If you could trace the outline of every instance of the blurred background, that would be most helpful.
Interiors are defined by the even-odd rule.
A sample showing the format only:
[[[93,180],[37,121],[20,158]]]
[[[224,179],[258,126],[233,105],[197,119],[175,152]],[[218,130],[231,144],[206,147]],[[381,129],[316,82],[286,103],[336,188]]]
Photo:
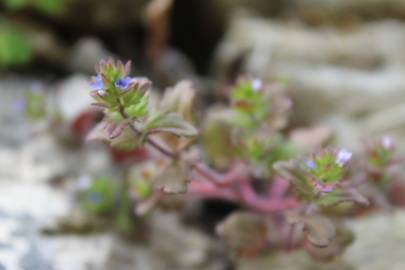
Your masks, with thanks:
[[[82,137],[89,127],[86,123],[97,116],[83,113],[91,102],[88,94],[90,77],[98,60],[110,57],[132,61],[136,76],[148,76],[154,83],[155,90],[159,91],[185,78],[193,80],[205,105],[224,98],[221,89],[234,82],[239,74],[250,74],[264,79],[276,77],[284,81],[294,104],[290,125],[296,127],[321,125],[335,131],[337,144],[356,151],[365,137],[389,134],[397,141],[398,148],[404,150],[405,118],[405,0],[119,0],[0,0],[0,270],[28,269],[138,269],[142,270],[157,269],[271,269],[368,269],[405,269],[403,254],[405,243],[405,213],[399,213],[393,217],[377,216],[351,224],[358,239],[342,258],[332,264],[315,263],[300,254],[236,262],[231,263],[209,227],[206,231],[184,224],[177,215],[166,213],[155,214],[139,231],[153,231],[147,245],[125,241],[74,211],[75,192],[93,174],[113,176],[116,168],[110,154],[99,147],[78,144],[76,139]],[[23,111],[26,95],[34,95],[33,116],[55,109],[44,105],[49,103],[58,108],[57,123],[44,132],[44,121],[31,125]],[[233,205],[207,205],[199,206],[199,211],[215,211],[210,224],[231,210]],[[51,102],[35,99],[35,93],[47,93]],[[183,210],[185,216],[192,216],[194,204]]]

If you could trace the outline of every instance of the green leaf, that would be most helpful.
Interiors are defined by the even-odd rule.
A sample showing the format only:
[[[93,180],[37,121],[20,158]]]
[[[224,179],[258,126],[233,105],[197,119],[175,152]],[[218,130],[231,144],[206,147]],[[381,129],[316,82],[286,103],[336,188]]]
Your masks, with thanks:
[[[342,201],[342,191],[338,190],[336,190],[334,191],[329,193],[325,193],[320,196],[317,201],[318,204],[324,207],[332,206]]]
[[[152,188],[149,181],[139,178],[132,181],[132,188],[140,200],[141,199],[145,199],[149,197],[152,193]]]
[[[266,133],[262,134],[257,133],[252,136],[245,139],[246,153],[245,153],[251,164],[256,166],[262,170],[266,175],[271,175],[273,170],[273,164],[278,161],[287,160],[293,157],[297,152],[293,145],[284,140],[280,134],[274,134],[270,136]]]
[[[16,10],[16,9],[20,9],[28,5],[29,3],[29,1],[27,0],[5,0],[1,1],[3,2],[6,8]]]
[[[175,163],[170,165],[152,180],[155,187],[162,190],[167,193],[182,193],[186,192],[188,183],[190,179],[191,172],[191,168],[187,163],[181,162],[183,163]]]
[[[346,188],[344,189],[340,189],[333,192],[322,195],[318,200],[318,204],[325,207],[332,206],[342,202],[350,202],[355,203],[364,207],[367,207],[369,204],[369,200],[363,195],[354,188]]]
[[[268,229],[265,217],[254,213],[246,212],[235,212],[229,216],[217,226],[217,232],[219,235],[233,252],[240,256],[250,256],[255,255],[265,248],[268,242]]]
[[[125,109],[125,113],[126,112],[128,116],[133,117],[141,117],[146,115],[148,106],[148,97],[147,95],[143,95],[136,103],[131,105]]]
[[[327,247],[333,240],[336,236],[336,229],[332,221],[325,217],[318,215],[314,215],[308,216],[303,217],[304,226],[304,230],[306,234],[307,238],[311,244],[317,247]]]
[[[252,86],[252,80],[242,80],[235,87],[231,93],[232,107],[237,113],[237,117],[234,123],[242,127],[255,129],[267,118],[269,113],[271,104],[266,102],[267,101],[264,97],[264,91],[255,91]]]
[[[308,176],[305,170],[301,168],[298,161],[294,160],[288,161],[282,161],[276,162],[273,166],[274,169],[279,175],[292,182],[292,185],[297,195],[302,199],[308,202],[312,202],[315,198],[315,193],[312,185],[308,180]]]
[[[34,92],[30,91],[27,95],[25,100],[26,102],[25,108],[25,112],[28,118],[32,120],[39,120],[44,118],[46,114],[46,98],[44,94],[40,92]]]
[[[111,140],[110,141],[110,145],[115,148],[117,149],[124,150],[130,150],[135,148],[142,144],[142,138],[134,133],[128,126],[123,129],[123,130],[120,136],[117,137]]]
[[[233,112],[226,109],[219,108],[217,109],[211,109],[206,116],[204,120],[201,137],[202,137],[203,147],[206,156],[211,164],[217,168],[227,168],[233,160],[237,158],[238,152],[240,152],[241,144],[236,142],[239,140],[236,138],[237,132],[234,131],[237,129],[228,122],[233,116]]]
[[[63,8],[65,3],[65,0],[34,0],[34,6],[40,11],[49,14],[56,14],[62,11]]]
[[[345,248],[351,244],[354,238],[353,233],[342,224],[337,224],[336,229],[336,235],[329,245],[325,247],[318,247],[311,244],[310,242],[304,246],[305,250],[315,259],[327,262],[331,260],[342,253],[345,249]]]
[[[153,125],[149,123],[147,126],[149,128],[144,132],[152,133],[165,132],[173,134],[179,136],[188,137],[192,137],[197,136],[198,132],[196,128],[188,122],[181,118],[180,114],[174,113],[170,113],[156,118]]]
[[[121,130],[119,135],[115,137],[110,137],[111,133],[109,133],[107,128],[108,124],[106,121],[102,121],[102,122],[96,125],[89,133],[86,138],[87,141],[101,141],[109,144],[113,147],[122,150],[129,150],[133,149],[138,146],[142,143],[142,138],[133,132],[128,125]]]
[[[32,56],[32,46],[30,41],[24,33],[8,25],[0,23],[0,66],[9,66],[26,64],[31,60]]]
[[[94,180],[94,181],[88,190],[81,195],[81,202],[85,209],[86,209],[97,214],[107,214],[112,212],[114,205],[115,193],[116,189],[114,183],[110,179],[104,178],[99,178]]]
[[[117,215],[115,217],[115,224],[119,231],[123,233],[131,233],[131,232],[133,229],[133,223],[130,214],[129,215],[130,211],[128,208],[129,207],[121,207],[118,211]]]
[[[164,117],[165,113],[163,112],[155,112],[151,114],[150,114],[147,120],[144,128],[145,130],[149,130],[154,128],[158,126],[160,120]]]
[[[315,169],[310,172],[319,180],[325,183],[330,183],[338,181],[343,177],[344,169],[336,163],[336,159],[335,155],[329,152],[326,152],[321,154],[314,160],[315,164]]]
[[[193,107],[195,99],[196,91],[194,87],[192,81],[184,80],[179,82],[173,87],[167,89],[164,94],[161,102],[160,106],[163,111],[170,112],[175,112],[179,114],[183,119],[191,121],[193,118]]]

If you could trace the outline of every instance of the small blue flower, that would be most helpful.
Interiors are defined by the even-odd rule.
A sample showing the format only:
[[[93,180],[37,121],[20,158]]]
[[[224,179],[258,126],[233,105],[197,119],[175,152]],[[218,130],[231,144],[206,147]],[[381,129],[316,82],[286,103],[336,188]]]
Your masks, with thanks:
[[[132,83],[132,78],[130,77],[126,77],[124,78],[120,78],[115,82],[115,86],[122,91],[124,91],[128,89],[130,85],[131,81]]]
[[[342,167],[352,158],[352,153],[344,149],[340,149],[342,150],[339,150],[336,156],[336,164],[337,164]]]
[[[312,160],[308,160],[305,162],[308,168],[312,170],[315,169],[316,165],[315,164]]]
[[[90,87],[94,90],[100,90],[104,89],[104,84],[102,78],[100,74],[99,74],[94,78],[94,82],[90,84]]]

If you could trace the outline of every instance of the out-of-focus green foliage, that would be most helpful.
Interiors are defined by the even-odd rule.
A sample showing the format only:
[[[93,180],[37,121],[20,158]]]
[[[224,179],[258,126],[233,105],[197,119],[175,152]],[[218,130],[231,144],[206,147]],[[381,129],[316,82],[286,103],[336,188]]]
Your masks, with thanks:
[[[270,105],[266,95],[268,93],[262,90],[261,86],[255,86],[254,81],[248,80],[241,80],[235,87],[231,94],[231,98],[233,107],[237,113],[237,117],[235,122],[243,127],[248,128],[252,128],[254,129],[267,119],[270,109]]]
[[[41,12],[48,14],[54,14],[60,12],[63,8],[65,0],[0,0],[0,3],[10,10],[17,10],[25,8],[33,8]]]
[[[0,67],[9,66],[22,65],[27,63],[31,60],[32,56],[32,46],[30,41],[28,37],[24,33],[24,32],[11,25],[11,24],[4,21],[0,21]]]
[[[277,162],[283,160],[287,160],[291,158],[298,153],[298,151],[295,146],[283,138],[281,134],[275,134],[271,137],[265,136],[259,134],[259,135],[248,137],[245,143],[245,156],[247,158],[253,167],[254,165],[262,177],[268,177],[272,175],[273,169],[273,165]]]
[[[336,163],[336,159],[335,154],[330,151],[325,151],[318,155],[314,160],[315,167],[311,170],[312,174],[319,180],[325,183],[329,183],[339,181],[341,178],[342,180],[344,169]]]
[[[113,182],[106,178],[99,178],[95,179],[91,186],[83,193],[81,198],[81,202],[85,209],[89,210],[91,212],[99,214],[107,214],[113,211],[116,192],[116,188]]]
[[[0,16],[0,68],[12,66],[25,65],[33,58],[33,52],[32,45],[29,37],[25,31],[18,28],[13,21],[7,18],[5,19]],[[11,12],[26,9],[33,9],[43,14],[52,15],[59,14],[63,9],[65,5],[65,0],[0,0],[0,9],[5,10],[5,14],[7,17],[7,11]]]
[[[14,10],[20,9],[28,5],[30,1],[26,0],[2,0],[1,2],[6,8]]]
[[[27,117],[31,120],[40,120],[44,118],[46,113],[46,98],[43,92],[41,91],[30,91],[29,93],[28,91],[25,101],[25,113]]]
[[[35,2],[34,0],[35,6],[36,8],[41,11],[45,13],[49,13],[52,14],[56,13],[61,12],[64,6],[64,4],[65,0],[36,0]]]

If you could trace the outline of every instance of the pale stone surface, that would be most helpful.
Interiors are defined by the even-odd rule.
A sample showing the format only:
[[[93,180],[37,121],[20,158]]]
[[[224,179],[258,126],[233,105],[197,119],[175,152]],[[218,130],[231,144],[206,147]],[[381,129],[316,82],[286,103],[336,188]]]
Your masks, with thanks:
[[[81,74],[75,74],[60,82],[58,84],[56,87],[57,92],[56,101],[57,108],[59,109],[64,120],[71,121],[75,117],[81,112],[89,107],[93,100],[89,94],[92,89],[91,89],[90,85],[91,81],[89,77]]]
[[[258,258],[241,260],[238,263],[237,270],[275,269],[290,270],[357,270],[341,260],[337,260],[332,263],[324,263],[315,261],[308,257],[306,253],[302,251],[297,251],[299,252],[295,252],[276,254],[267,256],[263,256]]]
[[[293,100],[294,107],[291,124],[301,126],[312,125],[320,122],[337,130],[337,142],[342,145],[358,148],[360,140],[366,137],[388,134],[399,140],[405,133],[403,122],[405,115],[405,76],[405,58],[403,58],[405,25],[401,22],[387,21],[368,23],[353,29],[344,31],[328,27],[312,28],[297,24],[287,24],[265,19],[260,19],[246,15],[234,16],[224,42],[219,46],[215,68],[220,77],[228,72],[237,59],[244,55],[241,65],[241,72],[265,78],[279,78],[284,81]],[[400,139],[399,144],[401,148],[405,148],[405,144]]]
[[[369,23],[355,28],[343,30],[327,27],[311,28],[307,26],[298,24],[288,24],[250,16],[245,14],[237,13],[230,22],[230,26],[223,42],[219,48],[217,56],[219,67],[223,67],[236,56],[247,51],[248,53],[246,62],[250,71],[259,71],[264,68],[270,68],[272,64],[282,62],[304,62],[310,65],[325,64],[333,64],[350,67],[371,68],[382,65],[404,63],[405,59],[401,53],[404,48],[405,27],[403,23],[392,21],[385,21]]]
[[[17,146],[29,136],[29,129],[27,125],[27,121],[24,119],[23,110],[24,103],[23,100],[26,92],[30,90],[33,83],[37,81],[36,79],[24,78],[18,76],[0,77],[0,91],[1,95],[0,102],[0,147],[3,146],[7,148],[12,148]]]
[[[49,261],[45,258],[44,249],[40,242],[40,236],[37,231],[41,224],[65,214],[70,207],[65,195],[46,186],[35,183],[24,183],[20,181],[18,183],[1,180],[0,186],[0,261],[2,266],[8,270],[31,269],[52,269]]]
[[[352,246],[348,248],[343,257],[346,262],[354,266],[356,270],[401,270],[405,269],[404,249],[405,237],[405,211],[399,210],[393,213],[380,213],[353,221],[350,225],[356,235],[356,239]]]
[[[108,59],[114,55],[106,49],[103,45],[101,41],[95,38],[87,37],[78,40],[72,48],[68,60],[67,64],[72,71],[77,72],[82,72],[88,74],[94,74],[94,70],[97,63],[98,64],[101,59]]]
[[[120,240],[118,245],[114,245],[104,269],[107,270],[112,269],[129,270],[133,269],[148,270],[165,270],[169,269],[184,270],[223,270],[226,266],[226,261],[224,257],[224,253],[213,239],[200,231],[196,230],[181,223],[179,217],[176,213],[164,213],[155,211],[147,222],[149,225],[150,239],[146,245],[134,245]]]
[[[266,269],[305,270],[399,270],[405,269],[404,251],[405,235],[405,212],[401,209],[392,214],[378,213],[367,217],[355,219],[348,224],[353,231],[356,237],[354,243],[346,250],[342,256],[337,258],[330,263],[325,263],[313,261],[309,256],[302,251],[263,256],[253,260],[239,260],[237,270]]]
[[[346,25],[359,23],[363,21],[375,20],[387,18],[396,18],[401,19],[405,18],[405,0],[312,0],[274,0],[270,1],[266,0],[221,0],[218,2],[228,10],[232,11],[236,8],[243,8],[258,15],[269,17],[275,16],[288,19],[299,19],[314,25],[327,24]]]

